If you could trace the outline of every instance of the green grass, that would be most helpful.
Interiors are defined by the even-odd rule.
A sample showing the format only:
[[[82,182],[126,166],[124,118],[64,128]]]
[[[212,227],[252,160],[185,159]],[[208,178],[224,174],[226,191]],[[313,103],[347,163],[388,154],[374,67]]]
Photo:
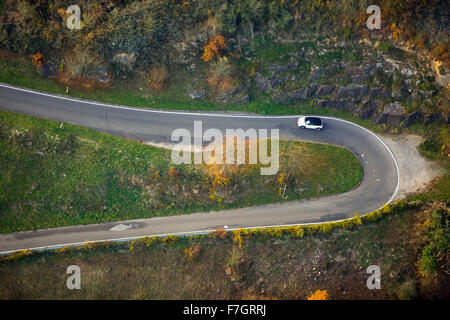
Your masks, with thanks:
[[[117,137],[74,125],[41,119],[0,111],[0,233],[42,228],[134,219],[249,206],[336,194],[351,190],[360,182],[363,174],[362,166],[354,155],[344,148],[312,143],[280,141],[280,173],[286,174],[286,179],[280,184],[278,175],[261,177],[258,165],[235,166],[231,165],[218,167],[202,165],[171,165],[170,151],[148,146],[135,141]],[[216,183],[219,176],[227,178],[227,183],[223,185]],[[280,190],[286,183],[285,200],[280,197]]]

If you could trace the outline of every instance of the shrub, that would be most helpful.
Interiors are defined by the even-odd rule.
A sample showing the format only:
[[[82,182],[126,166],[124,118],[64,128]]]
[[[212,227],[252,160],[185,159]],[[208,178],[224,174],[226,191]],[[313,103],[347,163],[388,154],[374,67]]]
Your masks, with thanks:
[[[280,227],[273,227],[271,228],[267,228],[267,232],[270,236],[275,237],[281,238],[283,234],[283,229]]]
[[[381,218],[383,214],[382,214],[381,210],[377,210],[375,211],[370,213],[365,216],[364,215],[364,220],[369,221],[371,222],[376,221]]]
[[[130,243],[129,250],[130,252],[134,250],[134,241],[131,241]]]
[[[450,41],[449,39],[448,41],[441,43],[435,47],[432,51],[432,55],[438,60],[442,61],[445,65],[450,67]]]
[[[315,292],[310,296],[309,296],[307,300],[327,300],[329,299],[328,292],[325,290],[318,290]]]
[[[290,227],[288,231],[290,232],[293,237],[298,238],[303,238],[304,234],[304,228],[301,226],[297,226],[293,227]]]
[[[63,247],[54,251],[57,251],[55,252],[63,253],[68,251],[72,248],[68,247]]]
[[[216,56],[221,56],[223,52],[226,47],[226,38],[220,35],[216,35],[208,40],[204,48],[204,52],[201,58],[202,60],[206,62],[211,60],[212,59]]]
[[[224,58],[219,58],[219,60],[211,64],[207,73],[207,81],[210,87],[214,90],[220,92],[226,92],[231,89],[238,85],[239,81],[236,76],[237,70],[237,66],[231,61],[226,57],[222,57]]]
[[[227,232],[221,227],[217,227],[215,231],[210,234],[210,237],[215,238],[217,238],[222,239],[222,240],[227,238]]]
[[[43,65],[43,57],[41,52],[36,52],[38,53],[35,53],[32,57],[33,64],[38,67],[39,67]]]
[[[437,271],[439,267],[439,263],[434,254],[433,246],[432,245],[428,245],[423,249],[420,264],[421,271],[427,274]]]
[[[243,235],[248,235],[249,233],[249,231],[245,229],[235,229],[237,230],[233,230],[234,237],[233,240],[234,243],[238,243],[240,249],[242,247]]]
[[[396,293],[398,298],[402,300],[411,300],[417,298],[418,295],[416,287],[416,284],[414,279],[410,279],[400,285]]]
[[[158,242],[158,237],[154,236],[152,237],[146,237],[136,240],[136,243],[143,244],[144,244],[148,247]]]
[[[331,232],[333,228],[333,224],[331,223],[325,223],[323,224],[322,225],[321,232],[325,234],[327,234]]]
[[[242,279],[244,271],[246,266],[246,262],[244,258],[244,253],[242,252],[244,251],[239,248],[233,247],[231,253],[230,257],[226,265],[226,273],[230,276],[232,280],[237,281]]]
[[[171,234],[169,236],[162,238],[161,242],[162,241],[165,244],[170,246],[174,244],[178,239],[177,237]]]
[[[33,252],[30,250],[28,249],[24,249],[26,250],[16,251],[12,253],[7,255],[0,258],[0,261],[5,260],[12,260],[20,258],[27,255],[31,255]]]
[[[180,175],[180,174],[179,170],[172,166],[171,166],[168,171],[167,175],[169,179],[175,179],[179,177]]]
[[[162,65],[158,66],[152,66],[146,76],[147,82],[149,86],[152,90],[158,91],[162,89],[164,86],[168,76],[168,69],[165,65]]]
[[[184,254],[187,260],[192,260],[200,255],[201,247],[199,244],[196,244],[192,246],[184,249]]]
[[[106,75],[107,73],[106,68],[100,55],[97,54],[92,50],[87,47],[79,46],[64,57],[64,69],[66,73],[60,76],[60,80],[64,82],[68,82],[71,84],[78,81],[80,86],[88,88],[92,87],[93,83],[92,77],[99,75]]]

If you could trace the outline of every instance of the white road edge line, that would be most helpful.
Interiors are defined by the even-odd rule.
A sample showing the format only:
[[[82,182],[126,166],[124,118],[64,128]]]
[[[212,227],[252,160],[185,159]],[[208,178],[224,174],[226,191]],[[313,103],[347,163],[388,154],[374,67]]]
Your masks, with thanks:
[[[202,116],[240,118],[278,119],[283,119],[298,118],[298,116],[269,116],[237,115],[185,112],[158,110],[143,109],[99,103],[94,101],[80,99],[76,99],[62,96],[49,94],[41,92],[0,83],[0,87],[2,87],[44,96],[65,100],[112,108],[146,112],[169,114],[175,114],[195,116]],[[20,251],[27,250],[36,251],[49,250],[73,246],[80,246],[87,243],[95,243],[113,241],[111,242],[130,241],[147,237],[162,237],[170,235],[174,235],[185,236],[211,233],[217,230],[204,230],[198,231],[184,232],[165,234],[137,236],[135,237],[110,239],[71,243],[48,246],[30,248],[18,249],[0,252],[0,255],[5,255]],[[381,138],[371,131],[355,123],[342,119],[333,117],[317,115],[318,117],[340,121],[356,126],[371,134],[379,140],[388,151],[394,161],[397,173],[397,184],[394,192],[389,200],[377,210],[393,201],[398,192],[400,181],[400,174],[397,161],[392,151]],[[343,219],[324,222],[296,224],[275,225],[251,227],[239,228],[228,228],[227,231],[230,231],[242,229],[247,230],[252,229],[278,227],[284,227],[308,225],[316,225],[326,223],[341,222],[352,218]]]

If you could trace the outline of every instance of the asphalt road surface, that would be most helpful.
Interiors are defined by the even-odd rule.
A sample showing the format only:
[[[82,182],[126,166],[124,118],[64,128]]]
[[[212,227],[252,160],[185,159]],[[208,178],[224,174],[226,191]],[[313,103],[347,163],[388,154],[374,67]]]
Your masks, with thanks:
[[[347,193],[315,199],[256,207],[165,217],[161,217],[121,222],[38,230],[0,235],[0,253],[24,249],[35,249],[86,242],[119,239],[127,239],[144,236],[212,231],[219,227],[227,229],[267,226],[301,224],[340,220],[351,217],[356,213],[361,215],[376,210],[393,199],[398,189],[399,175],[397,163],[392,153],[382,140],[370,131],[350,122],[336,118],[322,117],[324,124],[324,131],[316,131],[299,129],[296,123],[298,116],[263,116],[240,114],[185,112],[140,109],[106,104],[58,96],[0,84],[0,109],[33,116],[75,124],[120,136],[157,143],[168,143],[173,130],[180,128],[188,129],[193,134],[194,121],[202,121],[203,129],[214,128],[224,131],[228,129],[279,129],[282,138],[321,142],[345,147],[354,153],[363,165],[364,171],[364,179],[357,188]]]

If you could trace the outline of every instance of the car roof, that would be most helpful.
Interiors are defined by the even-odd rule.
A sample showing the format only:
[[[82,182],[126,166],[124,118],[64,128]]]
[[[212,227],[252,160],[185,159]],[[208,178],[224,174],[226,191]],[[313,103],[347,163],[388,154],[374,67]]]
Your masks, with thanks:
[[[316,117],[305,117],[305,121],[309,120],[310,121],[316,123],[322,123],[322,120],[320,118]]]

